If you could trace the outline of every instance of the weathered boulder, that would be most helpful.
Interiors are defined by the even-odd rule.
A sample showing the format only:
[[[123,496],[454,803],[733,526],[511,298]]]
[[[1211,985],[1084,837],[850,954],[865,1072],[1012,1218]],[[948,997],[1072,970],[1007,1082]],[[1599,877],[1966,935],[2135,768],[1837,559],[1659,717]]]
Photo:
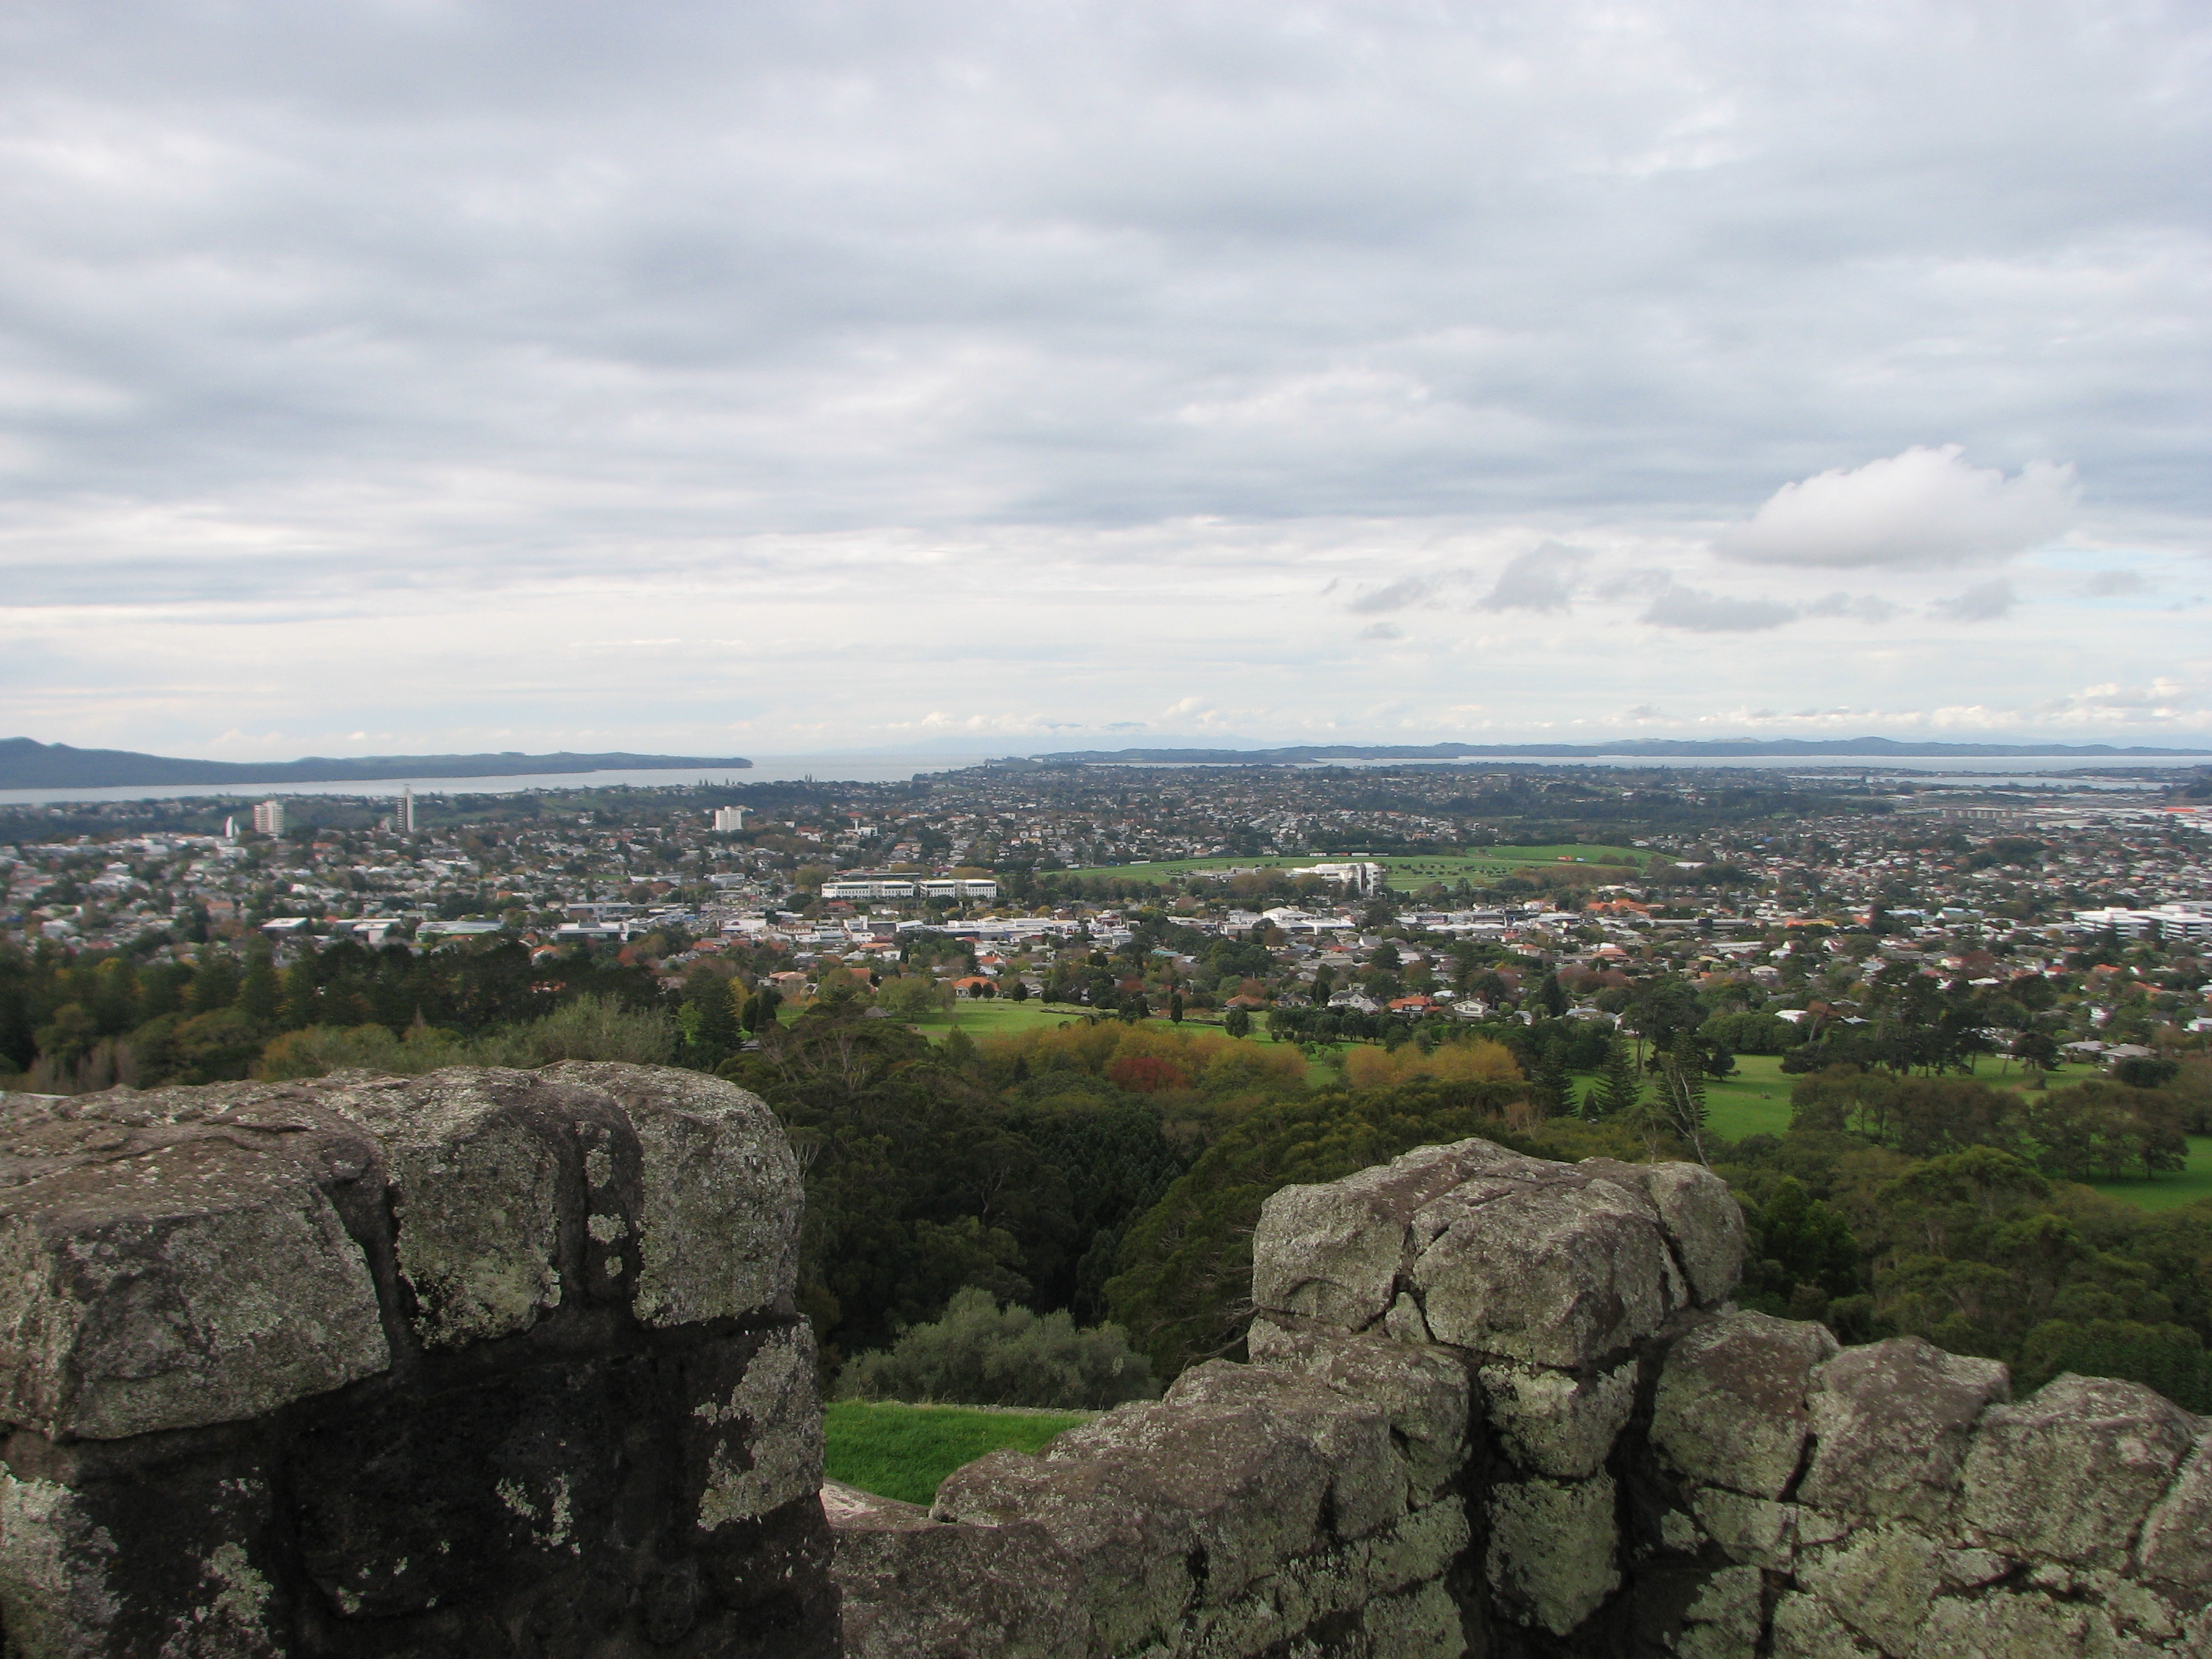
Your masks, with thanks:
[[[1798,1495],[1802,1504],[1854,1519],[1935,1521],[1951,1507],[1972,1430],[1986,1407],[2009,1397],[2009,1372],[1998,1363],[1948,1354],[1918,1338],[1906,1336],[1846,1351],[1816,1368],[1809,1405],[1816,1448]]]
[[[1526,1364],[1579,1370],[1616,1358],[1699,1296],[1693,1284],[1719,1291],[1733,1284],[1742,1255],[1741,1212],[1709,1171],[1614,1174],[1632,1166],[1570,1166],[1524,1157],[1478,1140],[1421,1150],[1328,1186],[1285,1188],[1267,1200],[1255,1238],[1255,1303],[1286,1322],[1362,1331],[1379,1323],[1394,1336],[1434,1341]]]
[[[2202,1593],[2212,1588],[2212,1431],[2200,1437],[2172,1486],[2146,1517],[2138,1548],[2139,1565],[2146,1576]]]
[[[925,1509],[826,1482],[820,1498],[835,1539],[834,1575],[841,1594],[844,1659],[909,1659],[917,1655],[960,1654],[966,1659],[1066,1659],[1091,1653],[1094,1646],[1079,1565],[1060,1551],[1043,1528],[1034,1523],[963,1525],[933,1521]]]
[[[1412,1345],[1371,1334],[1291,1330],[1261,1316],[1249,1327],[1248,1347],[1255,1364],[1302,1373],[1342,1398],[1380,1408],[1402,1457],[1410,1504],[1431,1501],[1456,1476],[1468,1455],[1471,1387],[1466,1364],[1450,1352],[1429,1344]]]
[[[1743,1212],[1723,1179],[1700,1165],[1675,1162],[1632,1165],[1611,1159],[1583,1159],[1576,1168],[1643,1193],[1653,1203],[1697,1303],[1713,1305],[1726,1300],[1735,1291],[1745,1257],[1747,1234]]]
[[[1507,1455],[1526,1470],[1560,1479],[1581,1478],[1598,1471],[1634,1409],[1640,1365],[1632,1358],[1612,1369],[1587,1375],[1502,1362],[1483,1365],[1479,1371],[1486,1416]]]
[[[1614,1483],[1602,1474],[1586,1480],[1568,1482],[1539,1479],[1494,1486],[1488,1498],[1489,1541],[1485,1562],[1487,1582],[1505,1616],[1560,1636],[1571,1632],[1600,1606],[1621,1583]]]
[[[1399,1276],[1408,1264],[1408,1232],[1416,1214],[1437,1198],[1487,1173],[1534,1176],[1558,1168],[1477,1139],[1418,1149],[1389,1163],[1330,1183],[1284,1188],[1267,1199],[1254,1240],[1254,1300],[1258,1308],[1346,1330],[1363,1330],[1389,1310]]]
[[[939,1520],[1000,1525],[1033,1522],[1086,1571],[1091,1618],[1099,1638],[1115,1651],[1166,1634],[1203,1599],[1217,1602],[1233,1597],[1278,1564],[1320,1547],[1334,1473],[1306,1433],[1287,1427],[1262,1404],[1192,1401],[1181,1405],[1127,1404],[1057,1438],[1040,1457],[998,1451],[956,1472],[941,1485],[932,1513]]]
[[[827,1653],[833,1645],[812,1338],[789,1305],[799,1211],[795,1164],[764,1107],[726,1083],[657,1068],[614,1066],[557,1075],[465,1067],[410,1080],[361,1076],[6,1103],[0,1114],[0,1405],[13,1426],[0,1444],[0,1611],[11,1656],[307,1656],[673,1650],[700,1656]]]
[[[0,1414],[47,1436],[111,1438],[245,1419],[383,1370],[392,1363],[369,1264],[341,1208],[362,1225],[383,1189],[382,1150],[338,1113],[311,1099],[251,1089],[137,1095],[124,1091],[63,1101],[12,1096],[0,1132]]]
[[[1796,1474],[1811,1423],[1807,1397],[1815,1367],[1836,1357],[1839,1346],[1824,1327],[1737,1310],[1703,1324],[1676,1340],[1670,1348],[1656,1391],[1650,1442],[1672,1467],[1695,1480],[1768,1499],[1780,1498]]]
[[[2200,1426],[2192,1416],[2141,1384],[2068,1375],[2055,1379],[2024,1402],[1992,1408],[1981,1423],[1964,1468],[1963,1519],[1971,1530],[1996,1545],[2068,1562],[2107,1567],[2125,1565],[2139,1528],[2191,1452]]]
[[[1942,1583],[1940,1546],[1926,1536],[1905,1526],[1884,1525],[1858,1529],[1839,1542],[1802,1553],[1796,1566],[1798,1582],[1826,1602],[1845,1624],[1887,1653],[1908,1652]]]
[[[1685,1608],[1685,1623],[1674,1649],[1685,1659],[1755,1659],[1764,1627],[1765,1582],[1760,1572],[1753,1567],[1723,1568],[1711,1574]]]
[[[647,1325],[665,1326],[744,1316],[788,1301],[796,1283],[798,1230],[792,1221],[804,1204],[799,1166],[774,1115],[758,1097],[726,1082],[693,1072],[603,1062],[568,1061],[547,1067],[542,1076],[601,1090],[629,1111],[636,1140],[637,1197],[635,1213],[614,1221],[638,1243],[635,1315]],[[586,1172],[611,1185],[623,1175],[621,1148],[586,1150]]]

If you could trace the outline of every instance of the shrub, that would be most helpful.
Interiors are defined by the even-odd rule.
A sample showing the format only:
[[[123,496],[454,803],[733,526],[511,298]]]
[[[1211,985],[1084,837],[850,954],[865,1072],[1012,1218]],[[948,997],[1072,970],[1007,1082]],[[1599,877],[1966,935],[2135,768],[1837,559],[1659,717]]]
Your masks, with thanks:
[[[1078,1328],[1064,1310],[1039,1316],[1024,1307],[1001,1304],[986,1290],[970,1285],[954,1293],[941,1320],[906,1329],[890,1349],[861,1353],[848,1364],[839,1382],[841,1397],[1076,1409],[1101,1409],[1155,1394],[1148,1360],[1131,1348],[1118,1326]]]

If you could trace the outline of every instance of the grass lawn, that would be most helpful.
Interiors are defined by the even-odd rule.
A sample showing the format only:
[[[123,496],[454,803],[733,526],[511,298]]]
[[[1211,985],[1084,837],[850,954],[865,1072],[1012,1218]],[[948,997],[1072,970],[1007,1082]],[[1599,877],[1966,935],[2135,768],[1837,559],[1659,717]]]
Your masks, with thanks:
[[[825,1473],[832,1479],[878,1495],[921,1504],[930,1504],[941,1480],[954,1470],[993,1450],[1008,1447],[1032,1455],[1058,1433],[1091,1419],[1095,1413],[1084,1412],[1046,1413],[842,1401],[830,1403],[825,1409]]]
[[[1624,857],[1632,860],[1633,869],[1620,872],[1623,879],[1643,872],[1652,855],[1648,851],[1609,846],[1577,844],[1541,847],[1496,847],[1449,854],[1416,856],[1382,855],[1369,860],[1386,866],[1393,886],[1407,891],[1431,882],[1503,876],[1525,866],[1582,860],[1594,866],[1601,856]],[[1158,882],[1198,872],[1237,869],[1298,869],[1325,862],[1345,862],[1356,857],[1350,854],[1313,854],[1294,857],[1218,857],[1085,868],[1066,873],[1085,876],[1113,876],[1135,881]]]
[[[1708,1121],[1711,1127],[1727,1139],[1736,1140],[1755,1133],[1786,1133],[1791,1115],[1790,1092],[1796,1079],[1781,1073],[1779,1056],[1738,1056],[1736,1073],[1726,1080],[1707,1080]],[[2103,1194],[2146,1210],[2163,1210],[2212,1195],[2212,1137],[2190,1137],[2190,1158],[2184,1170],[2176,1174],[2088,1183]],[[1995,1061],[1986,1062],[1978,1079],[1996,1087],[2022,1089],[2029,1077],[2016,1068],[2000,1073]],[[2061,1088],[2101,1075],[2095,1068],[2078,1066],[2050,1076],[2050,1087]],[[1595,1079],[1594,1074],[1577,1074],[1573,1079],[1577,1103]]]
[[[2112,1182],[2090,1182],[2100,1193],[2146,1211],[2161,1211],[2203,1199],[2212,1199],[2212,1136],[2189,1136],[2189,1156],[2186,1166],[2179,1173]]]

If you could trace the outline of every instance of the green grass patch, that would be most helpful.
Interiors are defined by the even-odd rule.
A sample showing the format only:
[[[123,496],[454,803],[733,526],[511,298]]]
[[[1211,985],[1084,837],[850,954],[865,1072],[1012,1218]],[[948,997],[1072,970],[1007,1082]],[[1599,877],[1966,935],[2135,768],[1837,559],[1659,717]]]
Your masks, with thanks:
[[[992,1451],[1009,1448],[1033,1455],[1060,1432],[1090,1420],[1096,1413],[1030,1412],[955,1407],[842,1401],[830,1403],[825,1409],[825,1472],[830,1478],[877,1495],[921,1504],[932,1503],[939,1484],[951,1472]]]
[[[1632,880],[1646,868],[1652,855],[1644,850],[1602,845],[1571,844],[1538,847],[1496,847],[1423,856],[1381,855],[1364,861],[1382,863],[1389,869],[1391,886],[1407,892],[1431,883],[1497,878],[1531,866],[1583,863],[1591,869],[1604,870],[1601,858],[1624,858],[1632,861],[1630,867],[1614,866],[1617,879]],[[1214,857],[1077,869],[1065,873],[1087,877],[1107,876],[1155,884],[1196,872],[1253,869],[1295,871],[1321,863],[1352,861],[1354,854],[1314,854],[1293,857]]]
[[[1018,1002],[1003,997],[990,999],[959,999],[952,1012],[933,1014],[917,1023],[917,1026],[932,1042],[943,1042],[956,1026],[973,1039],[1014,1035],[1034,1029],[1051,1029],[1071,1020],[1080,1021],[1090,1011],[1079,1005],[1047,1004],[1034,999]]]
[[[2091,1183],[2099,1192],[2145,1211],[2162,1211],[2200,1200],[2212,1199],[2212,1136],[2188,1137],[2189,1156],[2185,1170],[2172,1174]]]

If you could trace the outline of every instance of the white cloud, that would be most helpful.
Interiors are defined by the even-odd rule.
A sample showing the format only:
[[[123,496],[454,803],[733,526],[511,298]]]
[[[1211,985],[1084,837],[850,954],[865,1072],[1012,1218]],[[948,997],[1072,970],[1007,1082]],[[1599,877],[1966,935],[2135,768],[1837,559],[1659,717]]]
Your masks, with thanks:
[[[1370,625],[1358,633],[1356,637],[1361,640],[1377,641],[1389,641],[1402,639],[1404,635],[1403,630],[1394,624],[1384,623],[1377,623]]]
[[[2072,522],[2077,492],[2073,467],[2036,459],[2009,478],[1999,469],[1978,469],[1965,460],[1963,447],[1955,444],[1936,449],[1917,447],[1850,471],[1832,470],[1779,489],[1748,521],[1723,531],[1714,544],[1723,556],[1749,562],[1802,567],[1910,568],[1950,565],[2020,553],[2061,535]]]

